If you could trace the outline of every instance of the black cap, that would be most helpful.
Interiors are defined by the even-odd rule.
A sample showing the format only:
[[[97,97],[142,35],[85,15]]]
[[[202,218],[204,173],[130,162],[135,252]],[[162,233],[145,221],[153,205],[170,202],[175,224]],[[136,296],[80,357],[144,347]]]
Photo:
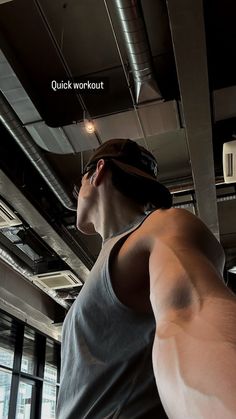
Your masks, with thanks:
[[[96,150],[90,158],[85,167],[85,172],[91,166],[98,162],[101,159],[112,161],[115,165],[128,174],[142,179],[148,181],[154,194],[158,197],[163,208],[170,208],[172,204],[172,197],[168,189],[157,180],[158,169],[157,162],[153,154],[143,147],[137,144],[136,142],[129,139],[112,139],[105,142],[100,146]]]

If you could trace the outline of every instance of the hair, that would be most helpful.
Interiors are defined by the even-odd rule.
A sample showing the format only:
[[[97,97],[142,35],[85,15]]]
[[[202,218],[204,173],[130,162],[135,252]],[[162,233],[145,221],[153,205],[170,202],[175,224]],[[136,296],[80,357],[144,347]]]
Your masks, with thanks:
[[[170,205],[163,205],[163,196],[157,195],[153,193],[153,187],[151,182],[141,177],[135,176],[125,172],[114,164],[111,160],[106,160],[106,167],[111,171],[112,177],[112,183],[115,188],[123,195],[134,201],[136,203],[145,207],[146,210],[157,208],[169,208]],[[88,172],[89,177],[93,175],[96,168],[92,167]]]

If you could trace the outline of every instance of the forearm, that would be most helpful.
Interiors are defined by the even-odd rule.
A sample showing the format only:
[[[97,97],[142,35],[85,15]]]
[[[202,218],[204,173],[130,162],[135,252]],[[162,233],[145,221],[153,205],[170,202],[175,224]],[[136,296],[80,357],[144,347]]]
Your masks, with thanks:
[[[216,419],[232,419],[236,417],[236,340],[235,336],[236,314],[235,301],[230,302],[225,300],[216,299],[212,300],[206,300],[201,310],[189,320],[181,319],[172,315],[168,318],[162,320],[157,326],[156,336],[153,348],[153,366],[157,384],[163,404],[169,417],[175,419],[208,419],[212,417]]]

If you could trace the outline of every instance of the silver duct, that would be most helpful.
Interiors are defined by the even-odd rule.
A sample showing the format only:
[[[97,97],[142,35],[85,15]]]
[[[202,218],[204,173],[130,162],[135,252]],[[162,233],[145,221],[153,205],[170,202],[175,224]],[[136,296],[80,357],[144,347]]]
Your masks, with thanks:
[[[136,102],[138,103],[162,99],[161,95],[154,77],[146,32],[140,8],[137,0],[115,0],[114,2],[123,33],[130,64],[134,78],[136,95]]]
[[[27,130],[22,125],[20,120],[12,108],[9,104],[2,92],[0,92],[0,119],[4,125],[8,130],[21,148],[30,160],[56,196],[64,207],[70,210],[76,210],[74,204],[64,189],[62,185],[53,172],[49,165],[45,160],[38,146],[34,142]]]
[[[27,280],[32,283],[33,282],[31,278],[33,274],[33,272],[22,264],[18,259],[10,254],[6,248],[4,248],[1,244],[0,251],[0,260],[1,260],[22,276]],[[68,309],[70,307],[62,298],[58,297],[58,296],[56,292],[57,291],[44,289],[42,287],[42,290],[52,298],[59,304]]]
[[[44,241],[55,251],[62,260],[66,260],[67,264],[78,276],[84,283],[88,275],[89,271],[80,258],[61,237],[47,221],[42,216],[30,202],[6,175],[0,169],[0,194],[7,202],[11,201],[15,211],[20,215],[25,218],[30,226],[39,236]]]
[[[21,275],[25,277],[28,281],[33,274],[33,272],[31,271],[21,263],[14,257],[12,257],[10,253],[1,245],[3,247],[0,247],[0,259],[12,268]]]

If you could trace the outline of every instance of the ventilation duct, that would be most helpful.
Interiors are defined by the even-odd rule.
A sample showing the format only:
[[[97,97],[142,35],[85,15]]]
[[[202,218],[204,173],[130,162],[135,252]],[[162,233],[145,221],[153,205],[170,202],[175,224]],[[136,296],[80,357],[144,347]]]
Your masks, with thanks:
[[[32,276],[32,280],[36,283],[40,284],[48,289],[62,289],[69,288],[80,285],[82,286],[83,284],[71,271],[67,270],[65,271],[61,271],[42,274]]]
[[[51,189],[57,197],[63,206],[70,210],[75,210],[75,207],[72,201],[55,175],[49,165],[45,160],[40,150],[33,140],[28,132],[22,125],[20,120],[16,114],[7,101],[4,95],[0,91],[0,119],[4,125],[8,130],[21,148],[27,156]]]
[[[22,224],[21,220],[14,214],[14,212],[9,209],[7,205],[0,200],[0,228],[3,228],[17,226]]]
[[[28,224],[42,240],[46,242],[49,247],[63,260],[66,261],[67,264],[84,283],[87,278],[89,271],[86,265],[82,262],[81,257],[85,254],[82,248],[76,254],[71,248],[46,220],[42,216],[36,209],[6,175],[0,169],[0,195],[7,201],[9,197],[14,198],[14,208],[20,215],[24,214],[24,218],[27,219]]]
[[[19,261],[18,260],[16,257],[11,255],[5,247],[1,244],[0,251],[0,259],[21,275],[25,277],[25,278],[29,280],[30,276],[32,276],[32,271],[26,267],[25,267],[23,263]]]
[[[126,47],[135,85],[136,97],[136,102],[140,103],[149,101],[162,99],[161,95],[154,77],[152,66],[151,56],[148,41],[140,7],[137,0],[115,0],[114,2],[119,20],[123,33]]]
[[[32,282],[33,273],[31,270],[24,266],[22,262],[18,261],[18,260],[15,256],[11,255],[7,249],[2,245],[1,244],[0,251],[0,260],[1,260],[29,281]],[[68,304],[61,298],[57,296],[57,292],[52,289],[48,288],[45,289],[40,283],[37,283],[37,286],[45,292],[59,304],[65,308],[69,308]]]

